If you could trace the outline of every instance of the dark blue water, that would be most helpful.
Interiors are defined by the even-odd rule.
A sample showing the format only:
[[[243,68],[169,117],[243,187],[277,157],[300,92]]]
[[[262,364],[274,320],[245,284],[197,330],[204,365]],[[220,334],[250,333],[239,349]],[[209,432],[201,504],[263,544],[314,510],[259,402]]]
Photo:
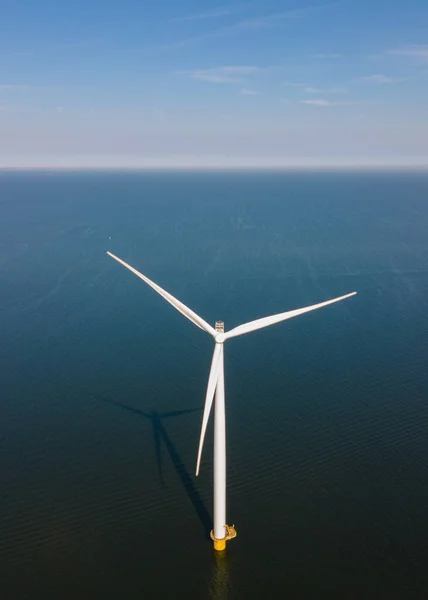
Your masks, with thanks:
[[[428,523],[428,173],[318,173],[0,173],[0,392],[0,596],[6,599],[131,598],[148,599],[371,598],[428,598],[426,566]],[[225,348],[228,449],[228,521],[239,531],[223,559],[214,556],[207,536],[212,518],[212,430],[208,434],[200,478],[193,477],[202,409],[213,344],[210,337],[190,323],[138,279],[106,255],[107,249],[124,258],[211,322],[223,318],[227,329],[249,320],[317,302],[356,290],[358,297],[229,342]]]

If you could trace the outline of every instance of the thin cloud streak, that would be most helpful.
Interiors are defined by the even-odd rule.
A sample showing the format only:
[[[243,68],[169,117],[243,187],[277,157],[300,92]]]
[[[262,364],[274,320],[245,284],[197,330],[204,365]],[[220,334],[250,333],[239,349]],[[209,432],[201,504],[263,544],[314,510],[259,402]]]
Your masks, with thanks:
[[[223,66],[214,68],[183,71],[178,71],[177,74],[186,78],[209,83],[224,84],[235,84],[243,82],[243,77],[259,70],[259,68],[255,66]]]
[[[283,82],[282,85],[289,87],[304,88],[308,86],[308,84],[307,83],[295,82]]]
[[[261,93],[257,91],[244,88],[240,90],[240,94],[242,95],[251,96],[255,96],[260,94]]]
[[[187,15],[180,17],[171,18],[168,22],[182,22],[201,21],[221,18],[229,16],[237,13],[242,12],[251,7],[251,4],[240,3],[235,5],[225,6],[199,13]]]
[[[283,82],[283,85],[286,86],[296,88],[305,92],[309,94],[346,94],[347,90],[345,88],[335,87],[337,88],[320,89],[314,86],[305,83],[295,82]]]
[[[388,51],[388,54],[420,59],[424,62],[428,62],[428,46],[410,46],[410,47],[392,50]]]
[[[361,81],[368,83],[380,84],[380,85],[397,83],[403,80],[401,79],[389,77],[381,74],[372,74],[374,75],[365,76],[360,78],[360,82]]]
[[[321,107],[342,106],[349,105],[353,103],[344,102],[340,102],[330,101],[326,99],[315,99],[313,100],[301,100],[300,103],[303,104],[313,106]]]
[[[219,9],[203,13],[174,18],[170,19],[170,22],[176,22],[197,21],[203,20],[214,19],[228,16],[233,13],[231,10],[223,9]]]
[[[295,10],[289,11],[251,18],[243,20],[232,27],[236,30],[257,29],[270,27],[280,21],[299,18],[303,16],[307,11],[307,9],[297,9]]]
[[[323,60],[334,59],[342,58],[343,55],[339,53],[316,53],[311,55],[311,59],[312,58]]]
[[[327,6],[331,6],[331,4],[314,6],[277,13],[273,13],[240,20],[230,26],[224,27],[199,35],[187,38],[153,48],[152,51],[165,51],[178,49],[199,43],[207,40],[225,36],[240,32],[268,28],[288,20],[298,19],[315,10],[323,8]]]

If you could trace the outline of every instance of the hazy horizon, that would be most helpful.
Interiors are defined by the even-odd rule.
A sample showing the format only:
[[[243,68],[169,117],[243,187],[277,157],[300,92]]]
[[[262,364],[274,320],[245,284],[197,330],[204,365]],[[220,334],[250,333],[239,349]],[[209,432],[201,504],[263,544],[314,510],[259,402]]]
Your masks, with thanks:
[[[428,158],[424,159],[403,161],[382,161],[370,162],[362,160],[337,162],[287,162],[281,163],[277,161],[254,163],[247,163],[232,160],[224,164],[207,162],[198,164],[197,162],[182,164],[151,162],[153,163],[137,163],[84,164],[80,162],[56,164],[49,163],[37,164],[0,164],[0,171],[111,171],[120,170],[141,172],[156,171],[280,171],[303,170],[325,171],[338,170],[411,170],[415,169],[420,170],[428,169]]]

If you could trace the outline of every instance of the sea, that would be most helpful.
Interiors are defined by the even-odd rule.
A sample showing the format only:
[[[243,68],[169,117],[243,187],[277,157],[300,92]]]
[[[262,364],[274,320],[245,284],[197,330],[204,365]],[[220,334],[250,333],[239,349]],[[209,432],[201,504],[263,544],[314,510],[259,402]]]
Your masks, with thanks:
[[[2,600],[135,599],[143,600],[428,599],[428,171],[291,171],[132,172],[0,171],[0,596]],[[105,253],[111,251],[155,281],[211,323],[223,319],[226,330],[253,319],[313,304],[355,291],[359,294],[342,302],[225,343],[227,442],[227,516],[239,533],[223,554],[214,554],[209,536],[213,512],[213,431],[210,423],[199,477],[195,477],[196,456],[213,339],[191,323],[140,280]]]

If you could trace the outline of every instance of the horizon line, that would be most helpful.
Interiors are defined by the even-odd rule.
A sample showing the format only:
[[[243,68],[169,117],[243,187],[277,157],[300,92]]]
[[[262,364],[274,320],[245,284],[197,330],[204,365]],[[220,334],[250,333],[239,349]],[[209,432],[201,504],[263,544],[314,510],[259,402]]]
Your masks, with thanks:
[[[301,164],[279,165],[188,165],[145,165],[138,166],[90,165],[86,166],[80,165],[31,165],[27,166],[21,165],[0,165],[0,172],[13,171],[59,171],[118,171],[149,172],[168,171],[173,172],[180,171],[187,172],[198,171],[283,171],[304,170],[308,171],[355,170],[428,170],[428,159],[425,163],[416,163],[412,164],[408,163],[374,163],[324,164]]]

